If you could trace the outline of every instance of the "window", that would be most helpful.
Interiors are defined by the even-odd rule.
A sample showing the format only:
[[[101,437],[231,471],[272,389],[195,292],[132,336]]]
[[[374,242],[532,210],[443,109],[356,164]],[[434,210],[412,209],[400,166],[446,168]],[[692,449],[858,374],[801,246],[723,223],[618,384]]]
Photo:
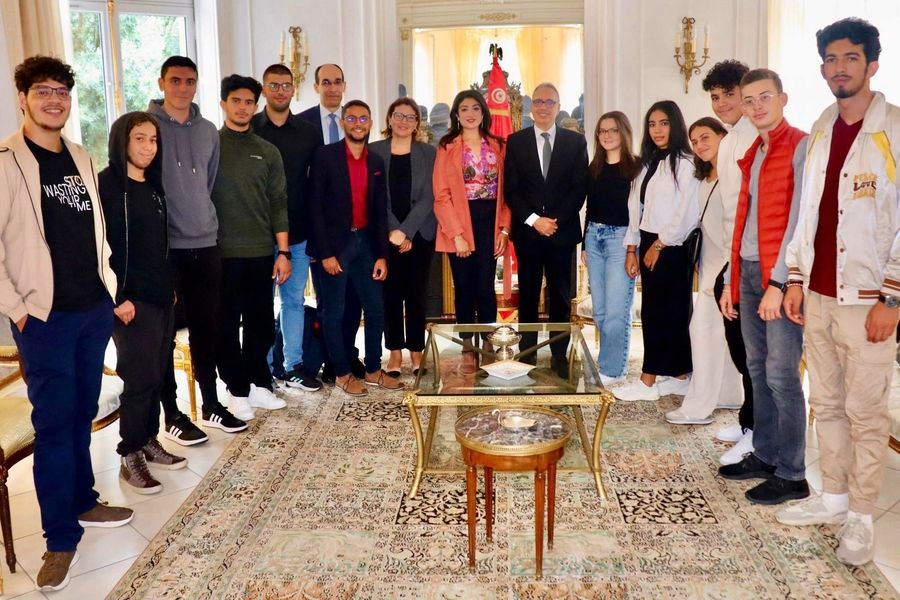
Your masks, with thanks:
[[[164,2],[117,1],[110,10],[105,0],[71,0],[69,24],[71,29],[71,60],[76,73],[75,101],[73,105],[73,119],[83,144],[101,167],[107,164],[107,144],[109,127],[118,116],[127,112],[146,109],[150,100],[160,96],[157,83],[160,65],[168,56],[176,54],[194,57],[196,53],[194,43],[193,1],[189,0],[171,0]]]

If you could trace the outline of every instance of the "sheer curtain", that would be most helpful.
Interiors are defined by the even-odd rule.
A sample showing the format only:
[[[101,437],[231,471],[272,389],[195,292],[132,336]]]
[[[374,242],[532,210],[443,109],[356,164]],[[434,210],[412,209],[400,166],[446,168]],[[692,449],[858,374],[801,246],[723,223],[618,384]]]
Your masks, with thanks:
[[[900,46],[897,42],[896,32],[900,30],[900,6],[896,0],[858,0],[851,5],[843,0],[818,0],[814,2],[799,0],[769,0],[769,66],[780,75],[789,100],[784,112],[788,121],[801,129],[808,130],[821,113],[834,99],[820,73],[821,60],[816,49],[815,32],[833,22],[851,16],[866,19],[879,29],[882,48],[879,71],[872,79],[871,88],[885,94],[889,102],[900,105],[900,79],[895,75],[900,69]]]

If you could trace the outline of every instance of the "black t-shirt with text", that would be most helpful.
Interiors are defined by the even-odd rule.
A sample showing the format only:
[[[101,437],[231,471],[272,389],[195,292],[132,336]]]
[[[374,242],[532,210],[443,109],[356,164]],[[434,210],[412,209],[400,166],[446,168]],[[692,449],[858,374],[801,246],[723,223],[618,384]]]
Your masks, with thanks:
[[[81,311],[92,309],[108,293],[98,273],[98,259],[94,228],[93,207],[85,184],[67,147],[58,153],[44,149],[26,138],[26,143],[39,164],[41,192],[41,207],[45,239],[50,251],[53,273],[54,289],[52,310]]]

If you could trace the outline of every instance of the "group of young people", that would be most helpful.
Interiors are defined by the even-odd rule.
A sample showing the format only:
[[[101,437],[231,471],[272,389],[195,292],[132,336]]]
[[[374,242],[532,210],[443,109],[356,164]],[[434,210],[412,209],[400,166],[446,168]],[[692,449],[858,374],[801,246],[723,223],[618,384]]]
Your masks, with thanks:
[[[738,424],[717,432],[719,440],[737,443],[721,457],[720,476],[733,480],[762,479],[744,493],[750,502],[773,506],[797,499],[774,516],[787,525],[841,524],[837,557],[848,565],[863,565],[874,556],[873,508],[881,487],[890,423],[888,409],[900,304],[900,210],[896,168],[900,157],[900,110],[870,88],[881,50],[878,29],[864,20],[848,17],[817,32],[822,75],[836,100],[813,125],[810,134],[788,124],[782,112],[789,98],[777,73],[731,61],[717,63],[702,82],[718,118],[703,117],[688,127],[674,102],[657,102],[646,112],[639,156],[631,156],[631,127],[623,114],[604,113],[594,133],[598,149],[591,165],[584,247],[600,340],[599,366],[605,385],[621,383],[627,371],[629,314],[636,275],[641,275],[644,355],[639,379],[611,389],[619,401],[654,400],[665,394],[685,395],[681,407],[666,414],[666,421],[679,425],[711,424],[715,408],[740,408]],[[799,368],[804,352],[810,383],[809,408],[815,416],[824,493],[811,496],[805,471],[807,413]],[[697,226],[703,234],[696,266],[686,242]],[[692,280],[696,270],[699,292],[692,307]]]
[[[553,83],[540,83],[532,94],[533,125],[502,140],[492,134],[489,108],[479,91],[462,91],[452,103],[449,129],[435,149],[416,140],[421,110],[411,98],[398,98],[387,110],[383,140],[368,144],[374,117],[363,100],[342,101],[346,83],[339,65],[323,64],[314,73],[320,104],[296,115],[290,112],[294,81],[285,65],[271,65],[261,79],[231,74],[220,82],[224,125],[218,132],[193,102],[199,72],[190,58],[169,57],[158,80],[164,97],[118,119],[110,129],[109,166],[96,177],[90,156],[60,134],[70,112],[74,72],[54,57],[30,57],[15,70],[24,127],[0,143],[2,258],[0,262],[0,306],[10,319],[33,405],[35,482],[48,549],[36,583],[46,591],[64,588],[84,527],[127,524],[133,511],[98,503],[88,451],[106,344],[112,335],[125,388],[121,398],[121,480],[143,494],[162,489],[149,468],[183,469],[187,459],[167,452],[158,441],[162,405],[165,437],[186,446],[205,441],[207,435],[177,409],[172,358],[174,305],[183,305],[202,402],[202,425],[241,432],[258,409],[281,409],[286,403],[274,393],[268,354],[275,343],[273,285],[279,288],[281,356],[274,373],[288,386],[315,392],[320,375],[350,396],[366,394],[367,385],[399,390],[404,348],[414,374],[423,367],[425,284],[434,251],[449,253],[459,323],[496,321],[495,260],[517,244],[521,321],[536,321],[543,280],[550,320],[568,321],[575,253],[582,242],[600,337],[599,372],[620,400],[653,400],[671,392],[686,396],[682,407],[665,415],[674,424],[707,424],[715,407],[742,405],[738,430],[719,433],[737,443],[719,471],[727,479],[764,479],[745,495],[762,505],[807,498],[775,516],[787,524],[843,523],[837,556],[852,565],[873,557],[872,510],[880,487],[888,429],[887,407],[900,305],[900,224],[896,164],[900,156],[900,111],[868,86],[878,67],[879,31],[864,20],[844,19],[817,33],[822,74],[837,99],[806,136],[782,117],[787,98],[777,73],[728,60],[714,66],[704,81],[715,113],[687,127],[678,105],[665,99],[646,111],[639,154],[632,153],[632,126],[621,111],[604,113],[594,129],[595,153],[589,164],[585,137],[556,126],[560,96]],[[804,331],[825,493],[811,498],[805,478],[805,409],[799,374]],[[644,362],[638,380],[621,386],[627,371],[631,306],[637,275],[641,275]],[[312,272],[323,339],[311,344],[303,299],[307,271]],[[698,301],[692,305],[693,262],[685,243],[697,226],[702,229]],[[566,338],[551,343],[551,369],[567,377]],[[228,387],[228,409],[218,400],[217,376]],[[362,361],[353,340],[365,316]],[[382,369],[382,334],[390,356]],[[585,228],[578,217],[587,200]],[[537,342],[523,337],[523,351]]]

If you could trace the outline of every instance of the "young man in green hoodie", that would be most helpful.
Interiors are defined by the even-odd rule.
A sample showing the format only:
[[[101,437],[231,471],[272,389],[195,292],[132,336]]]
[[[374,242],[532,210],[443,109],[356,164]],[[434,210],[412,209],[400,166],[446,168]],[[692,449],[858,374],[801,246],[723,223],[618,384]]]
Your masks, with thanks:
[[[221,104],[225,118],[220,132],[220,159],[217,178],[211,195],[219,219],[218,242],[222,257],[222,275],[217,362],[219,373],[231,396],[231,408],[240,419],[253,419],[253,408],[280,409],[287,404],[274,395],[267,356],[275,338],[272,282],[283,284],[291,275],[291,254],[289,247],[286,182],[283,162],[278,148],[252,132],[250,125],[262,90],[261,84],[250,76],[230,75],[221,81]],[[277,259],[272,254],[273,242],[277,247]]]

